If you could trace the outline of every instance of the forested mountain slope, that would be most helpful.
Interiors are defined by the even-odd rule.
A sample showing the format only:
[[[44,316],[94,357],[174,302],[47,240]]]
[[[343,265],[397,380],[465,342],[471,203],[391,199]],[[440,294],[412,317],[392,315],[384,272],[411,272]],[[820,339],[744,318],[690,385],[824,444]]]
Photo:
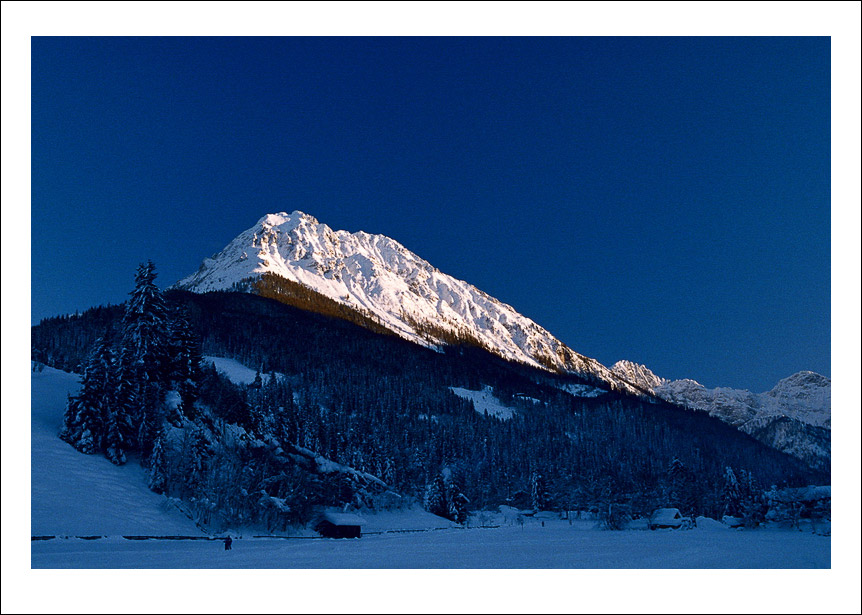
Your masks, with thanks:
[[[765,488],[773,484],[800,485],[828,481],[828,477],[701,412],[608,391],[597,396],[583,397],[563,390],[595,392],[594,383],[511,362],[470,345],[430,349],[335,318],[309,312],[246,293],[217,292],[201,294],[173,290],[166,295],[171,303],[184,305],[203,354],[228,357],[254,369],[285,375],[239,387],[205,370],[200,400],[215,416],[249,434],[249,442],[270,442],[287,450],[303,450],[376,477],[401,496],[423,498],[442,474],[455,483],[473,509],[505,503],[566,507],[616,502],[645,513],[660,503],[685,500],[692,512],[721,514],[727,467],[733,467],[749,482]],[[81,364],[87,348],[108,330],[119,327],[122,307],[92,309],[79,316],[48,319],[33,329],[33,355],[37,360],[68,369]],[[482,413],[462,391],[486,392],[500,405],[511,410],[510,419]]]

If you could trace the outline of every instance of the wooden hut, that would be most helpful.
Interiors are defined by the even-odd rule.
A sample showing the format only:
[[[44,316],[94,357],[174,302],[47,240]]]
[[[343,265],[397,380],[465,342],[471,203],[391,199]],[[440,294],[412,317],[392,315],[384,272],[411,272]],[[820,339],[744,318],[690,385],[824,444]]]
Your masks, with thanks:
[[[326,512],[320,515],[315,521],[313,525],[313,529],[324,537],[333,538],[359,538],[361,535],[361,526],[365,523],[362,518],[354,514]]]
[[[654,511],[650,517],[649,524],[649,529],[672,528],[679,528],[684,525],[686,518],[683,517],[678,509],[674,508],[661,508]]]

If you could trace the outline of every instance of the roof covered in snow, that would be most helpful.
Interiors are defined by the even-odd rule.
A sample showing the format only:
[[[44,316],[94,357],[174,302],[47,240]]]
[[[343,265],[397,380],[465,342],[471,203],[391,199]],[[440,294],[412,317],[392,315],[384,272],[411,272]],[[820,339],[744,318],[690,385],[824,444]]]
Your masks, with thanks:
[[[653,512],[650,519],[651,523],[655,524],[672,523],[679,520],[682,516],[680,512],[677,508],[660,508]]]
[[[320,516],[319,521],[327,521],[337,526],[361,526],[365,523],[364,519],[355,514],[331,512],[326,512]]]

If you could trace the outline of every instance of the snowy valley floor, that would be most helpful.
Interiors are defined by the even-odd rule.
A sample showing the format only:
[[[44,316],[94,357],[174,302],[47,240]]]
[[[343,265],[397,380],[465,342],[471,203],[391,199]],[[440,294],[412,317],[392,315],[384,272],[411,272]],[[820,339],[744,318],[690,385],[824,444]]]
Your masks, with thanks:
[[[31,564],[33,568],[356,568],[600,568],[830,568],[831,538],[795,531],[624,531],[578,530],[564,523],[545,526],[510,527],[373,535],[351,540],[242,538],[234,541],[232,551],[224,551],[221,541],[132,541],[117,537],[91,541],[71,538],[31,543]]]

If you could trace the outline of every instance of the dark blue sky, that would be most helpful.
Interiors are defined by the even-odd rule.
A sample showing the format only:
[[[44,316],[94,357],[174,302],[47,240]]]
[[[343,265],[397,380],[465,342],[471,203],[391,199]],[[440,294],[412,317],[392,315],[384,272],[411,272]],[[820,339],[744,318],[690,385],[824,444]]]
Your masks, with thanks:
[[[576,350],[610,364],[623,357],[643,363],[665,378],[691,377],[706,385],[768,390],[781,378],[804,368],[830,375],[830,44],[827,38],[32,38],[32,319],[125,300],[137,263],[152,257],[165,287],[185,275],[267,212],[300,209],[337,229],[388,234],[450,275],[467,280],[537,321]]]

